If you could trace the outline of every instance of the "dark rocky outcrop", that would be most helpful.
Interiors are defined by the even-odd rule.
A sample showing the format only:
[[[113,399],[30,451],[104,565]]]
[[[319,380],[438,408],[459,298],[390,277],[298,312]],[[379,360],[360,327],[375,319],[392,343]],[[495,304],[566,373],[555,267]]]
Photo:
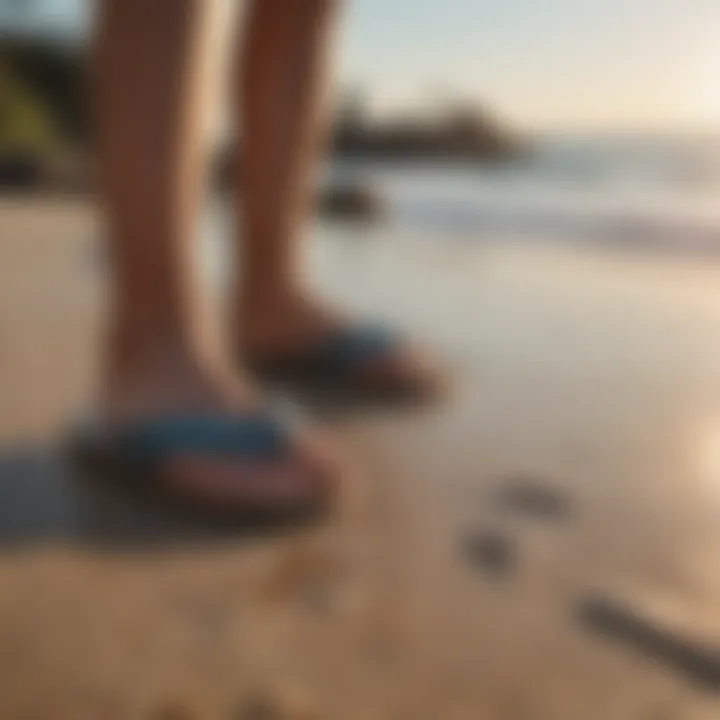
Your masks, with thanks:
[[[375,220],[381,218],[387,210],[383,199],[370,188],[360,185],[341,185],[343,186],[330,187],[321,192],[318,201],[318,210],[321,216],[331,219],[360,220]]]
[[[468,161],[473,162],[507,160],[519,154],[523,148],[520,140],[482,109],[471,106],[448,108],[432,120],[422,117],[417,117],[381,122],[368,120],[359,104],[349,108],[341,109],[336,120],[333,139],[333,148],[338,157],[390,160]]]

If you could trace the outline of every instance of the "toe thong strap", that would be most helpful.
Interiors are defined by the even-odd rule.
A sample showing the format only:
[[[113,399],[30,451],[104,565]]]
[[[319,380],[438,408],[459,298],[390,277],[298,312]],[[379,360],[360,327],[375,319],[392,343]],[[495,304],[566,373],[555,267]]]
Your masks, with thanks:
[[[138,463],[145,465],[154,465],[169,457],[184,453],[200,453],[220,457],[239,457],[256,460],[277,458],[287,449],[289,441],[287,428],[277,419],[263,415],[254,415],[245,417],[231,416],[173,415],[143,422],[115,433],[111,440],[114,451],[120,453]]]

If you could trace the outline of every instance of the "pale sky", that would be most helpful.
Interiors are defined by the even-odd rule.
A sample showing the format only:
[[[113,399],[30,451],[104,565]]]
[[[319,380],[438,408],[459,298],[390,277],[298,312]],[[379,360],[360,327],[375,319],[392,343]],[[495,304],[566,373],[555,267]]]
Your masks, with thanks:
[[[714,124],[720,129],[720,0],[354,0],[350,5],[343,45],[343,76],[373,91],[382,105],[393,106],[419,95],[427,98],[456,94],[479,97],[503,116],[526,127],[602,127],[626,126],[657,128]]]
[[[421,103],[427,106],[436,98],[477,98],[511,122],[528,129],[599,128],[687,129],[697,126],[720,126],[720,0],[348,0],[339,46],[340,82],[364,88],[381,111]],[[77,17],[90,0],[0,0],[0,26],[8,20],[2,6],[22,8],[34,2],[57,22]]]

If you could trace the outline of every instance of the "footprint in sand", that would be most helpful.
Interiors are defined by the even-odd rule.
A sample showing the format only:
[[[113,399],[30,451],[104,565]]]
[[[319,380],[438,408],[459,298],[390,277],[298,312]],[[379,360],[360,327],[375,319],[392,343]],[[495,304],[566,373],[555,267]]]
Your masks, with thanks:
[[[515,572],[518,563],[519,553],[517,543],[515,538],[504,533],[496,531],[473,531],[466,534],[462,539],[462,551],[464,556],[475,568],[491,579],[497,579],[506,578]]]
[[[549,521],[558,521],[567,519],[572,513],[573,503],[568,493],[546,481],[529,477],[517,476],[506,479],[495,495],[495,503],[497,507],[516,514]]]

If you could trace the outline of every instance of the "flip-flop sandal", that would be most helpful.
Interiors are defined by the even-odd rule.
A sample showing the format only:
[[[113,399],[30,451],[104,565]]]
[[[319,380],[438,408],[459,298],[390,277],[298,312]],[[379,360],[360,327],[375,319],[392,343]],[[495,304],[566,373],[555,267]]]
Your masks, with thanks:
[[[292,434],[286,424],[269,415],[255,414],[245,416],[178,414],[149,420],[122,428],[103,429],[95,428],[79,431],[69,444],[69,454],[82,471],[85,479],[110,484],[115,488],[170,507],[217,520],[224,520],[252,525],[281,524],[311,521],[319,518],[331,509],[334,498],[332,483],[321,477],[308,485],[313,488],[292,501],[271,500],[267,497],[235,501],[216,497],[185,494],[163,471],[163,463],[186,455],[205,455],[213,459],[255,462],[280,461],[289,458],[292,451]]]
[[[280,385],[298,393],[325,396],[351,402],[396,403],[424,401],[435,395],[435,388],[426,388],[412,382],[377,382],[363,377],[362,371],[374,362],[392,356],[403,346],[404,340],[396,331],[379,324],[363,324],[343,327],[331,333],[314,347],[302,353],[247,361],[247,365],[252,373],[263,382]]]

